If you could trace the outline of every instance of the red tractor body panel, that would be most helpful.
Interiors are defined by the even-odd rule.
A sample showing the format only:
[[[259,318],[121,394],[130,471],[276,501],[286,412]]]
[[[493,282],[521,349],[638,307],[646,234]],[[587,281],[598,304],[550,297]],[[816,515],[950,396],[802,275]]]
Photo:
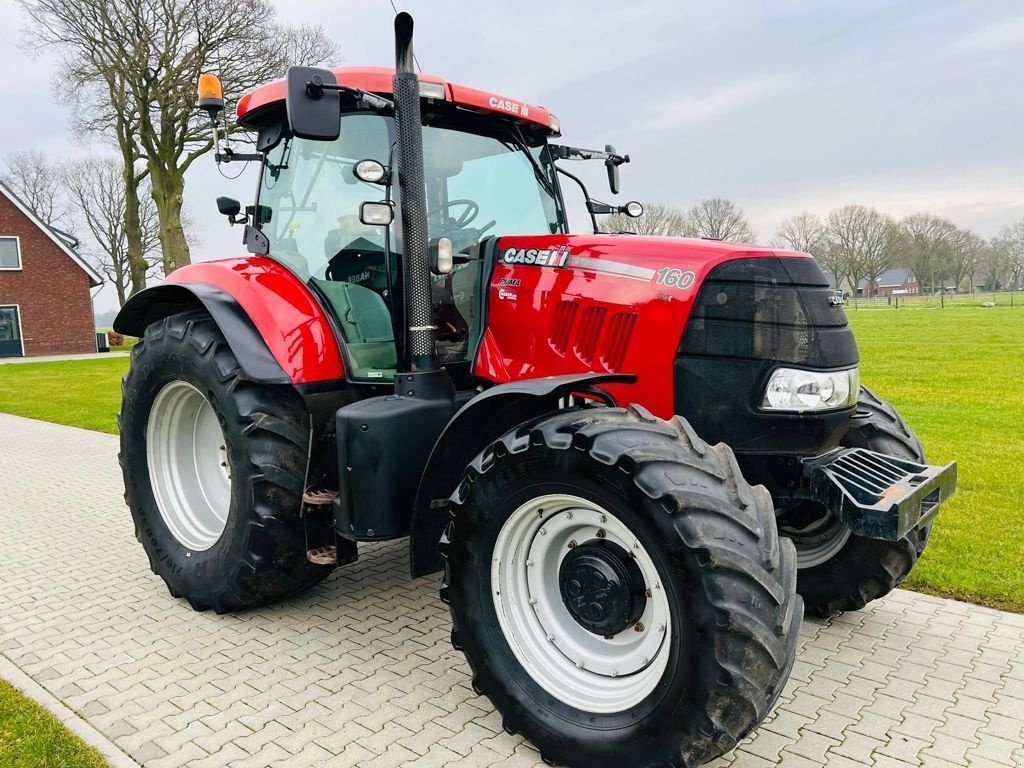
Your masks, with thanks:
[[[478,377],[498,382],[583,372],[637,374],[637,384],[607,386],[620,402],[638,402],[663,419],[674,415],[673,362],[695,297],[709,270],[726,261],[738,258],[809,255],[775,251],[764,247],[714,241],[610,235],[582,236],[507,236],[499,240],[497,265],[488,290],[487,327],[473,369]]]
[[[551,129],[553,133],[559,133],[557,121],[547,109],[492,93],[448,82],[438,76],[427,74],[419,74],[420,82],[436,83],[444,86],[447,100],[459,105],[518,119]],[[388,94],[393,93],[392,78],[395,70],[381,67],[337,67],[332,70],[339,84],[371,93]],[[244,95],[238,102],[236,113],[239,122],[245,125],[247,117],[269,106],[279,104],[283,106],[286,94],[285,79],[279,79],[258,88]]]
[[[344,378],[342,358],[335,336],[325,312],[307,287],[285,267],[266,257],[249,256],[238,258],[196,263],[177,270],[167,277],[165,284],[200,283],[218,288],[234,298],[245,311],[263,338],[272,355],[295,385]]]

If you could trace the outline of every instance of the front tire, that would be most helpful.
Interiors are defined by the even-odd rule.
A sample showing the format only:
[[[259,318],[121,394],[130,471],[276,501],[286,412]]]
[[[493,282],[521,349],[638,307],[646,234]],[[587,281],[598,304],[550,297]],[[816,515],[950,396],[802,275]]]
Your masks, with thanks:
[[[312,565],[306,558],[306,532],[300,517],[309,435],[308,417],[299,396],[285,388],[247,382],[232,351],[211,316],[200,310],[173,315],[150,325],[132,352],[131,366],[122,383],[123,405],[118,418],[121,438],[120,460],[125,484],[125,498],[134,519],[136,535],[146,550],[152,571],[161,577],[174,597],[184,597],[196,611],[211,608],[219,613],[266,604],[309,588],[327,576],[334,566]],[[326,536],[331,532],[314,528],[315,535]]]
[[[681,418],[666,423],[633,406],[628,409],[590,408],[543,417],[506,434],[475,459],[451,501],[452,520],[441,544],[446,567],[442,598],[451,605],[453,644],[464,652],[473,671],[473,689],[488,696],[502,714],[506,731],[527,735],[548,762],[593,768],[632,766],[696,766],[728,751],[763,719],[785,686],[793,661],[803,606],[795,591],[795,557],[791,545],[778,539],[771,499],[764,487],[751,488],[741,476],[730,448],[704,444]]]
[[[924,550],[931,531],[932,523],[914,530],[898,542],[873,539],[855,535],[831,512],[811,502],[806,502],[807,507],[788,512],[780,521],[780,531],[795,542],[798,560],[798,589],[810,614],[827,617],[837,612],[859,610],[869,602],[887,594],[901,584]],[[923,463],[926,457],[920,440],[891,404],[862,386],[849,432],[842,442],[842,446],[862,448]],[[789,525],[786,518],[800,520],[800,526]]]

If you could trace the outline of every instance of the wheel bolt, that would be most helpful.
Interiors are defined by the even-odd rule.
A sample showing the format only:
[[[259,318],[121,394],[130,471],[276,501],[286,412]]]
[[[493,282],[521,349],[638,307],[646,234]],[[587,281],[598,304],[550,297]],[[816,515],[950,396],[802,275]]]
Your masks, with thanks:
[[[566,519],[572,519],[573,517],[573,515],[571,511],[567,511],[566,514]]]
[[[597,532],[597,538],[602,539],[606,538],[606,533],[603,529],[599,529]]]
[[[576,662],[576,668],[583,669],[584,667],[584,663],[581,661]]]
[[[529,567],[531,567],[534,565],[534,561],[531,559],[526,561],[526,565]]]
[[[537,599],[535,598],[530,598],[529,600],[529,604],[532,605],[536,605],[537,603]]]
[[[647,665],[649,661],[647,657],[642,657],[641,662],[642,667]]]
[[[645,592],[645,597],[649,599],[652,598],[652,591],[648,588]]]
[[[634,631],[640,633],[638,632],[643,632],[645,628],[642,622],[637,622],[634,626]]]
[[[550,642],[554,642],[555,638],[553,634],[548,634],[547,636],[547,640]]]
[[[572,549],[576,547],[577,545],[576,541],[574,540],[570,540],[567,545],[568,549]]]
[[[547,532],[545,528],[541,528],[539,531],[539,534],[542,535],[547,535]]]
[[[664,633],[666,630],[666,625],[662,624],[659,624],[657,630],[660,633]]]
[[[617,670],[612,670],[611,675],[612,678],[617,678],[619,673],[618,672]]]

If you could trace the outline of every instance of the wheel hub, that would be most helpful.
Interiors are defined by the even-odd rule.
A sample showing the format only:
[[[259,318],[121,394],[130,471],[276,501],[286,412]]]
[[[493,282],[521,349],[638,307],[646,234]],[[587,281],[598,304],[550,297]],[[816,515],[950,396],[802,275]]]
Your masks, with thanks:
[[[646,607],[646,585],[640,569],[624,548],[606,539],[595,539],[573,548],[563,560],[559,570],[559,584],[562,600],[574,620],[587,631],[600,636],[613,636],[634,625],[640,620]]]

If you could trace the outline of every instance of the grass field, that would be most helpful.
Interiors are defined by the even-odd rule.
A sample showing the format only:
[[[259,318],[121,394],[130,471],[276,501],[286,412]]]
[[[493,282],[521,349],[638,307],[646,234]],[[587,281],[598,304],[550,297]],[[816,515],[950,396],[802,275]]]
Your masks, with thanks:
[[[1024,385],[1024,309],[989,309],[961,305],[954,311],[934,309],[862,309],[848,312],[862,353],[862,382],[893,402],[920,435],[932,463],[959,462],[959,491],[941,513],[927,551],[906,585],[925,591],[1024,612]],[[126,358],[58,363],[0,365],[0,411],[114,433],[120,398],[119,381],[129,362]]]
[[[23,695],[9,684],[0,679],[0,764],[5,768],[102,768],[107,765],[101,755],[60,724],[49,712]]]
[[[959,462],[958,492],[941,513],[926,553],[909,578],[907,587],[1024,612],[1024,315],[1024,310],[964,308],[953,311],[932,309],[890,311],[861,309],[849,313],[860,346],[862,382],[893,402],[921,436],[931,463]]]

